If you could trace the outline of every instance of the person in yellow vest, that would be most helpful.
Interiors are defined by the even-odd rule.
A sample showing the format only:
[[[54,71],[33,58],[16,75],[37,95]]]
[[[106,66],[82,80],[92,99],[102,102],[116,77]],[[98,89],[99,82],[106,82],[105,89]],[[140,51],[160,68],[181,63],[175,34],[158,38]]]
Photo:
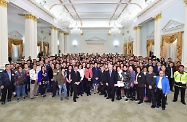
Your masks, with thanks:
[[[178,97],[179,91],[180,89],[181,93],[181,100],[182,104],[186,105],[185,100],[185,94],[187,79],[187,73],[185,72],[184,71],[184,66],[182,65],[179,66],[179,71],[176,71],[174,74],[174,78],[175,84],[174,82],[175,89],[173,102],[176,102]]]

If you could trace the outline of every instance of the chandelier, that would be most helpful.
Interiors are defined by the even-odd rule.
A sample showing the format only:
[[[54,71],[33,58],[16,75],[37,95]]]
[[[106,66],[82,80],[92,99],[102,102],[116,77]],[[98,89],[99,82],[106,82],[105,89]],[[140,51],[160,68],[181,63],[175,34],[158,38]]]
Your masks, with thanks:
[[[77,23],[76,21],[76,25],[71,31],[72,34],[78,35],[82,34],[82,31],[79,27],[78,29]]]
[[[114,22],[114,27],[109,30],[110,35],[111,34],[115,34],[113,35],[121,33],[121,30],[116,26],[116,22]]]
[[[40,4],[42,6],[43,6],[47,3],[46,0],[36,0],[36,2]]]

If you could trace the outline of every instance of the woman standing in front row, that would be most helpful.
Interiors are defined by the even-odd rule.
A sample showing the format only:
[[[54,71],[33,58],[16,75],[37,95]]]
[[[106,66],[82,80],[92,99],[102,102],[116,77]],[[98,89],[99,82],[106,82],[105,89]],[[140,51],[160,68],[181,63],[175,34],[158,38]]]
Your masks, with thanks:
[[[64,67],[59,74],[58,72],[57,79],[59,90],[59,94],[61,102],[63,100],[62,93],[62,88],[64,92],[64,97],[68,100],[67,94],[66,81],[66,76],[67,76],[65,72],[65,71]]]
[[[40,86],[41,90],[41,96],[44,97],[46,96],[45,91],[46,93],[47,83],[48,82],[49,82],[48,74],[48,70],[47,72],[44,66],[43,67],[42,65],[41,70],[38,74],[38,82]]]

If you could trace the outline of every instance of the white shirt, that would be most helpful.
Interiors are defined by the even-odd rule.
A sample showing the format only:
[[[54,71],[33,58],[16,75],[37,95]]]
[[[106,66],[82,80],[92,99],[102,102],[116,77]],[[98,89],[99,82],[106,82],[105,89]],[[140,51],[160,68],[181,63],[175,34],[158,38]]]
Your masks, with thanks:
[[[173,78],[173,68],[171,68],[171,78]]]
[[[33,69],[31,69],[29,73],[30,74],[30,78],[31,80],[35,80],[38,79],[38,73],[36,69],[36,71]]]
[[[160,77],[159,80],[157,87],[160,89],[162,89],[162,77]]]
[[[77,71],[79,72],[81,77],[81,82],[83,80],[84,76],[84,69],[78,69]]]

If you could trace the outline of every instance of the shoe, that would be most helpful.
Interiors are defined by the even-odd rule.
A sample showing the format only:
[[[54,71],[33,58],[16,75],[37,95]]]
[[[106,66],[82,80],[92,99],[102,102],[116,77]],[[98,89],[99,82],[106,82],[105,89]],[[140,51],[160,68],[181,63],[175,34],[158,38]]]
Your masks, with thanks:
[[[114,102],[114,99],[113,99],[110,101]]]
[[[185,101],[184,103],[183,101],[182,104],[186,105]]]
[[[106,99],[110,99],[108,96]]]
[[[20,98],[17,98],[18,103],[20,100]]]
[[[128,99],[125,99],[125,102],[128,102]]]
[[[23,97],[23,100],[25,100],[25,97]]]
[[[11,102],[11,99],[6,100],[9,102]]]
[[[106,93],[104,97],[107,97]]]
[[[135,102],[138,102],[137,98],[136,100],[135,98]]]
[[[173,102],[176,102],[176,100],[173,100]]]
[[[73,94],[69,95],[72,96],[72,95]]]
[[[162,110],[165,110],[165,108],[162,108]]]
[[[34,95],[34,97],[38,97],[38,95]]]
[[[31,98],[29,99],[33,99],[35,98]]]
[[[172,90],[170,91],[174,92],[174,90]]]
[[[5,103],[5,101],[1,101],[3,102],[0,104],[4,105]]]
[[[75,97],[78,98],[80,97]]]
[[[103,95],[101,92],[99,95]]]
[[[83,96],[83,94],[80,95]]]
[[[62,101],[63,99],[61,96],[60,100]]]
[[[66,97],[64,98],[68,100],[70,98]]]
[[[76,102],[78,101],[74,100],[72,101]]]
[[[157,105],[152,105],[151,108],[155,108],[156,106]]]
[[[156,108],[157,108],[161,107],[157,105]]]
[[[138,104],[140,105],[144,103],[139,101]]]
[[[52,97],[55,97],[53,94]]]

